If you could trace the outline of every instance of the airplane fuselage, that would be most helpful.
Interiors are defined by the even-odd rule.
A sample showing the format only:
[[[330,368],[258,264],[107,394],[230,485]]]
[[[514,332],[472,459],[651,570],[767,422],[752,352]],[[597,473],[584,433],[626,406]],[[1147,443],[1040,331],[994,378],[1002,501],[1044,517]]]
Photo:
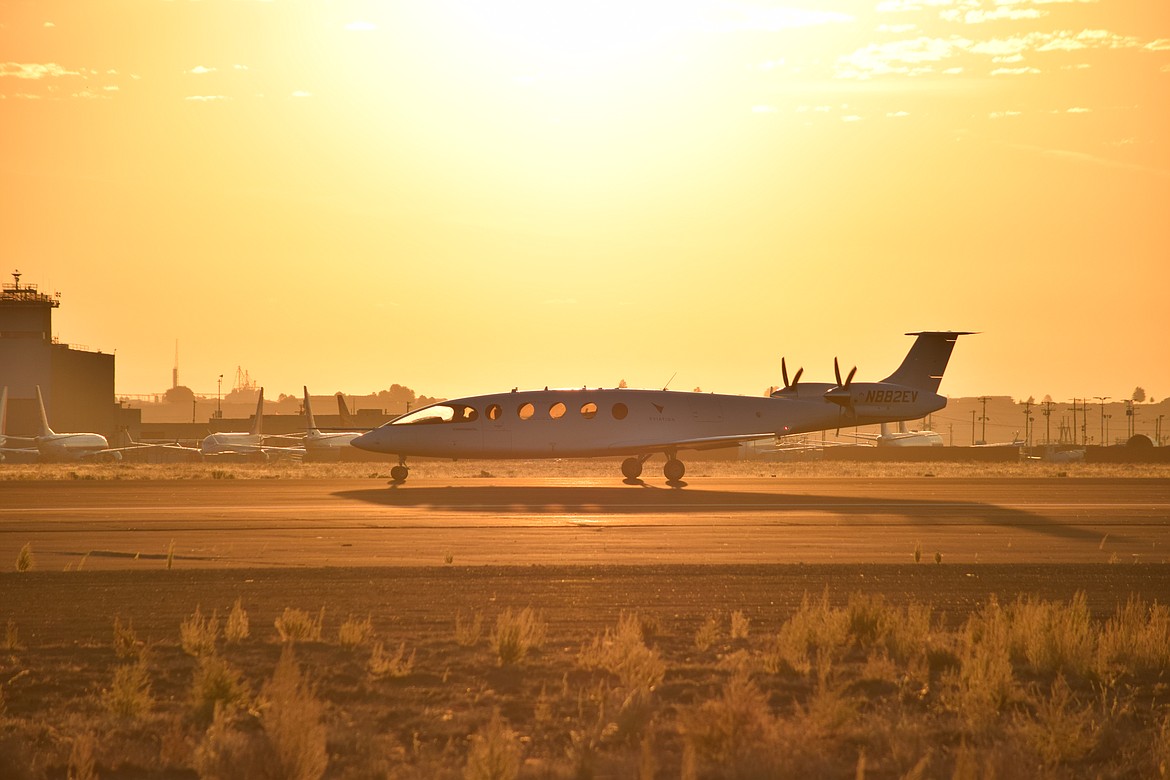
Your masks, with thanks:
[[[39,460],[50,462],[72,462],[94,457],[109,449],[108,440],[98,433],[55,433],[35,437]],[[121,459],[121,452],[111,452],[110,459]]]
[[[578,457],[649,453],[675,449],[704,449],[755,436],[786,435],[874,422],[916,419],[945,406],[945,399],[932,392],[909,388],[893,388],[884,383],[881,395],[854,387],[851,407],[824,399],[824,391],[765,397],[755,397],[660,390],[588,389],[525,391],[468,397],[437,403],[411,413],[354,439],[353,445],[362,449],[405,456],[483,458]]]
[[[222,432],[210,434],[203,439],[199,448],[203,455],[208,455],[250,453],[262,445],[262,437],[256,434],[239,432]]]

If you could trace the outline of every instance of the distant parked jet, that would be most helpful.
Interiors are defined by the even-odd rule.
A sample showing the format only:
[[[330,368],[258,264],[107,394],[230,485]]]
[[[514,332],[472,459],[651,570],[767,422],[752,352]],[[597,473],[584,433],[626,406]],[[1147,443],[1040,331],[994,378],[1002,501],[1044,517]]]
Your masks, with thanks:
[[[898,423],[898,431],[891,431],[888,423],[881,423],[879,434],[865,433],[840,434],[873,442],[878,447],[943,447],[944,443],[942,436],[935,432],[927,430],[908,430],[906,425],[904,421]]]
[[[637,479],[647,458],[661,451],[667,458],[663,472],[669,483],[678,484],[686,471],[677,451],[727,447],[751,440],[850,426],[917,419],[946,406],[946,399],[936,392],[957,338],[968,333],[919,332],[899,369],[881,382],[854,382],[855,367],[843,381],[835,358],[836,384],[799,384],[801,369],[790,383],[782,361],[785,387],[764,398],[661,390],[599,389],[562,389],[491,394],[439,402],[409,413],[352,440],[361,449],[398,455],[400,463],[390,473],[397,484],[407,479],[406,456],[457,458],[551,458],[626,455],[621,471],[629,482]]]
[[[40,415],[40,433],[32,437],[5,435],[7,396],[7,386],[0,394],[0,453],[35,455],[38,460],[44,462],[68,462],[86,460],[121,460],[123,451],[130,448],[110,448],[107,439],[99,433],[55,433],[49,425],[41,390],[38,384],[36,391]],[[28,442],[31,446],[10,448],[9,443],[14,442]]]
[[[305,447],[274,446],[265,444],[265,437],[262,432],[263,404],[263,388],[260,388],[253,428],[248,432],[219,432],[210,434],[202,440],[199,449],[205,457],[216,457],[228,455],[245,455],[267,460],[273,457],[282,457],[301,458],[305,453]]]

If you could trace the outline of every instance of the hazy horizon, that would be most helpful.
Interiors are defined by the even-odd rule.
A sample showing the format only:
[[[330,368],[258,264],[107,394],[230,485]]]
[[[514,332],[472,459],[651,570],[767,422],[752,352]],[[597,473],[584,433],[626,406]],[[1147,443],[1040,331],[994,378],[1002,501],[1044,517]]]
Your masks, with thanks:
[[[97,5],[48,0],[0,7],[0,113],[9,141],[0,148],[1,280],[18,267],[25,282],[62,294],[53,335],[116,354],[119,395],[165,391],[179,342],[180,383],[204,394],[242,367],[265,387],[379,390],[397,382],[429,395],[456,397],[511,388],[594,386],[670,387],[755,395],[779,381],[781,355],[809,381],[830,381],[834,355],[866,382],[889,375],[911,345],[907,330],[964,330],[940,389],[946,396],[1079,397],[1170,394],[1170,353],[1161,322],[1170,279],[1170,7],[1160,4],[1049,0],[840,0],[784,4],[702,2],[622,4],[332,2],[115,0]]]

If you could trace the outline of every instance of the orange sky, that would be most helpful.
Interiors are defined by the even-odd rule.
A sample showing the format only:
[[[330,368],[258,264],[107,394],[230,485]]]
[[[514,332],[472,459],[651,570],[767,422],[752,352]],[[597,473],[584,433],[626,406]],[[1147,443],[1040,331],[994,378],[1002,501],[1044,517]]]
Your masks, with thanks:
[[[367,392],[402,383],[428,394],[451,397],[512,387],[629,385],[703,390],[755,394],[778,382],[780,355],[818,381],[831,379],[834,354],[871,381],[892,371],[918,329],[982,330],[959,345],[941,391],[950,395],[1128,396],[1138,384],[1159,400],[1170,392],[1170,5],[1163,2],[1026,0],[848,0],[776,5],[695,1],[557,3],[544,0],[397,2],[206,0],[6,0],[0,7],[0,262],[63,298],[54,326],[61,340],[117,352],[117,392],[148,393],[167,389],[178,339],[181,383],[205,393],[241,366],[273,392]]]

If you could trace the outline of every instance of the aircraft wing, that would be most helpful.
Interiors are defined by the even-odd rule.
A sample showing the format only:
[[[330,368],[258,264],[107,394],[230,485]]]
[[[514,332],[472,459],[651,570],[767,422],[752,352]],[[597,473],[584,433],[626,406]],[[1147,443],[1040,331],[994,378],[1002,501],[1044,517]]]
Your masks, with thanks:
[[[611,449],[636,453],[648,453],[661,452],[666,449],[672,448],[694,450],[703,450],[733,447],[745,442],[775,438],[775,434],[755,432],[753,433],[735,434],[674,440],[666,440],[658,442],[617,442],[610,445]]]

